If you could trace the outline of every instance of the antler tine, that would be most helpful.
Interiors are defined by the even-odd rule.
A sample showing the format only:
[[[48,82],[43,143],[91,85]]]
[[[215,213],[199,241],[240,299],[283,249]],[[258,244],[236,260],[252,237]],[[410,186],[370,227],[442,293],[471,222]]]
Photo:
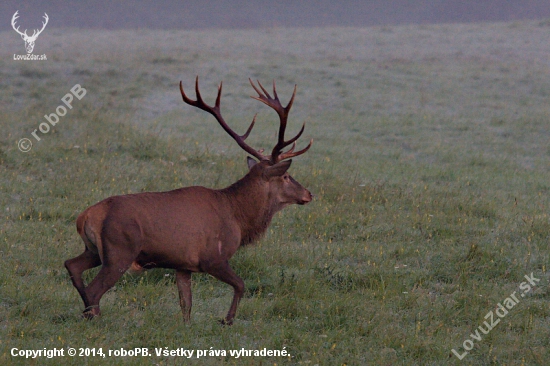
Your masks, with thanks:
[[[270,95],[259,81],[258,79],[257,82],[260,87],[266,96],[270,99],[278,99],[276,95],[276,93],[274,93],[275,98],[271,98],[271,96]]]
[[[256,120],[256,118],[257,114],[255,114],[253,118],[252,122],[246,132],[240,137],[244,140],[248,137],[251,131],[255,124]],[[257,150],[261,153],[263,150],[263,149],[261,150]]]
[[[235,140],[242,149],[260,160],[268,160],[269,158],[265,156],[259,151],[256,150],[244,142],[250,133],[255,123],[255,117],[244,135],[239,135],[232,130],[227,124],[221,115],[220,108],[222,87],[222,83],[220,83],[216,100],[214,107],[210,106],[204,102],[200,93],[198,79],[198,75],[195,82],[195,91],[197,100],[193,100],[187,97],[183,89],[182,81],[180,81],[180,89],[183,100],[185,103],[203,110],[214,116],[223,129]]]
[[[199,78],[197,75],[195,82],[195,91],[197,99],[197,102],[201,104],[206,105],[204,102],[200,93],[199,86]],[[219,87],[218,88],[219,90]]]
[[[278,96],[276,91],[276,87],[275,78],[273,81],[273,90],[274,98],[277,99],[278,99]],[[259,81],[258,82],[259,84]]]
[[[279,155],[278,157],[278,161],[280,161],[297,156],[298,156],[304,153],[309,150],[309,149],[312,145],[313,141],[313,139],[311,139],[308,145],[303,149],[299,151],[295,152],[293,152],[295,147],[295,142],[294,144],[290,150],[286,152]]]
[[[289,111],[293,104],[297,89],[297,85],[295,84],[294,88],[293,93],[289,102],[285,108],[285,110]]]
[[[215,105],[216,108],[220,108],[221,99],[221,95],[223,83],[223,81],[221,81],[219,86],[218,88],[218,92],[216,100]]]
[[[297,135],[292,138],[284,143],[284,144],[283,148],[291,144],[291,143],[295,143],[302,134],[304,132],[305,128],[305,121],[300,130],[297,134]]]
[[[284,153],[282,154],[285,154],[292,153],[294,150],[296,146],[296,142],[293,142],[292,147]]]
[[[185,93],[183,88],[182,81],[180,81],[179,88],[180,86],[180,91],[184,102],[187,104],[194,106],[196,106],[196,101],[194,101],[187,97]]]

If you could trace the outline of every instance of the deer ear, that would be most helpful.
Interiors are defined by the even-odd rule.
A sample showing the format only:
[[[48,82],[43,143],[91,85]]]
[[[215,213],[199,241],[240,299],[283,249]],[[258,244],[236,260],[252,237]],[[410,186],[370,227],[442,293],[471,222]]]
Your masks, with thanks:
[[[247,157],[247,163],[249,170],[252,169],[253,166],[257,164],[257,161],[250,157]]]
[[[287,160],[278,163],[274,165],[267,167],[265,171],[265,175],[268,177],[283,176],[289,168],[292,162],[292,160]]]

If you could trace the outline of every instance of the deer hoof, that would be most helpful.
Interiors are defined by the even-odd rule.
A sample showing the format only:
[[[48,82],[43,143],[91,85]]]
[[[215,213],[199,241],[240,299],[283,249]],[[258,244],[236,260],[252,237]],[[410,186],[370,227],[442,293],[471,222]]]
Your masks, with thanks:
[[[100,312],[98,307],[92,307],[94,308],[89,308],[85,309],[82,315],[83,318],[87,320],[90,320],[100,315]]]
[[[232,319],[230,320],[226,319],[223,319],[219,320],[220,325],[225,326],[229,326],[233,325],[233,321]]]

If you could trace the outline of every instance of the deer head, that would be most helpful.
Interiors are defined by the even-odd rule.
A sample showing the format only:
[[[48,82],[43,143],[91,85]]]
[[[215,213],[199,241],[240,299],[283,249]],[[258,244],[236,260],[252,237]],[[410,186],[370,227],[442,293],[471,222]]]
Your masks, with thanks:
[[[27,29],[23,32],[19,31],[19,26],[16,27],[16,21],[19,17],[18,14],[18,11],[13,15],[11,23],[14,30],[19,34],[20,34],[25,43],[26,52],[29,54],[33,52],[35,42],[37,38],[45,28],[48,22],[49,18],[46,12],[43,17],[45,21],[41,23],[44,24],[43,25],[41,30],[33,30],[33,34],[30,36],[27,35]]]
[[[277,142],[273,148],[270,155],[263,155],[264,149],[256,150],[245,142],[255,123],[256,115],[253,119],[246,132],[242,135],[236,134],[227,124],[220,113],[220,106],[222,83],[218,86],[218,92],[214,108],[203,101],[199,89],[197,76],[195,85],[196,101],[187,97],[180,81],[180,89],[184,102],[212,114],[225,131],[237,142],[240,147],[258,160],[248,157],[249,176],[254,178],[256,182],[264,182],[264,191],[270,199],[270,211],[275,212],[290,204],[305,204],[311,201],[312,194],[286,172],[293,160],[286,160],[304,153],[312,146],[313,138],[306,147],[295,152],[296,142],[304,131],[305,123],[297,134],[289,140],[285,140],[285,133],[289,111],[292,106],[296,92],[296,85],[287,107],[282,106],[277,95],[275,83],[273,81],[273,98],[265,89],[258,80],[259,89],[249,78],[250,83],[259,96],[250,96],[276,110],[280,120]],[[286,151],[282,151],[291,144],[291,148]]]

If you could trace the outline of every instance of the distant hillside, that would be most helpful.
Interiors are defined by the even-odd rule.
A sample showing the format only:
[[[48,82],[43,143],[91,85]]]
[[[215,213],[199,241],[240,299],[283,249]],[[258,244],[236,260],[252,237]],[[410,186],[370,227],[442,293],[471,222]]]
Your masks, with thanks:
[[[538,19],[550,17],[550,0],[540,0],[504,1],[500,0],[467,0],[463,1],[451,0],[381,0],[336,2],[328,0],[291,1],[209,0],[194,1],[184,0],[170,0],[154,2],[144,0],[132,1],[118,1],[102,0],[75,2],[35,0],[33,1],[5,0],[0,3],[0,30],[9,30],[11,18],[16,10],[20,12],[19,26],[30,29],[39,27],[44,11],[51,17],[49,27],[103,28],[108,29],[140,28],[161,29],[237,28],[320,26],[363,26],[409,24],[505,21],[527,19]]]

